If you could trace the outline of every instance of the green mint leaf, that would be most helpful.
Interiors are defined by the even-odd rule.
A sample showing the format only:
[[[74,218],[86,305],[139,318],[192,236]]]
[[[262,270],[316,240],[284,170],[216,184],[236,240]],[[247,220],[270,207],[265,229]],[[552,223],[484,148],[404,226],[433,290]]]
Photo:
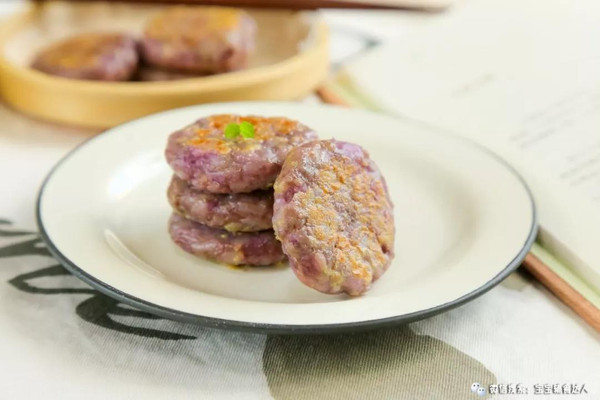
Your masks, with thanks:
[[[255,130],[254,126],[250,122],[244,121],[242,121],[239,125],[240,130],[240,134],[245,138],[254,138]]]
[[[229,123],[226,127],[224,132],[224,136],[228,139],[233,139],[237,137],[240,133],[240,127],[238,124],[234,123]]]

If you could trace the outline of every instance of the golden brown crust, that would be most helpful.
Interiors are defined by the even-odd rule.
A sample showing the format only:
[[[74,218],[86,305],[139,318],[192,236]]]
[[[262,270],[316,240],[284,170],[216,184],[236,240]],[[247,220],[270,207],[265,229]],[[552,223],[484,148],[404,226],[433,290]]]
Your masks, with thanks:
[[[42,51],[38,57],[38,60],[66,68],[94,66],[98,62],[98,58],[107,52],[111,51],[122,44],[124,40],[124,35],[118,34],[94,33],[86,33],[66,39],[55,44]]]
[[[327,293],[345,292],[355,296],[362,293],[386,270],[393,256],[394,226],[392,207],[384,180],[376,166],[360,146],[336,141],[321,141],[305,144],[291,151],[275,184],[275,209],[273,225],[294,270],[302,282],[320,291]]]
[[[220,115],[214,115],[206,118],[206,123],[195,129],[193,138],[187,139],[184,144],[208,150],[212,150],[222,154],[229,153],[232,148],[243,148],[250,150],[254,148],[257,142],[264,141],[279,137],[283,137],[293,132],[301,129],[305,129],[299,122],[281,117],[242,116],[229,114],[222,114]],[[224,136],[225,127],[232,123],[238,124],[244,121],[251,123],[254,127],[255,132],[253,138],[246,138],[239,136],[234,139],[229,139]]]
[[[233,8],[219,7],[201,7],[180,6],[169,8],[158,14],[146,25],[145,35],[156,40],[167,41],[173,40],[185,42],[192,46],[198,43],[200,39],[209,36],[215,38],[222,38],[224,42],[228,33],[239,25],[242,18],[247,15],[244,11]]]
[[[237,193],[269,188],[274,182],[289,151],[296,146],[319,138],[312,129],[296,121],[281,117],[244,116],[223,114],[203,118],[171,135],[165,153],[168,162],[178,177],[186,181],[192,186],[202,191],[217,193]],[[225,130],[229,123],[250,122],[254,127],[254,137],[247,138],[240,135],[234,138],[225,138]]]

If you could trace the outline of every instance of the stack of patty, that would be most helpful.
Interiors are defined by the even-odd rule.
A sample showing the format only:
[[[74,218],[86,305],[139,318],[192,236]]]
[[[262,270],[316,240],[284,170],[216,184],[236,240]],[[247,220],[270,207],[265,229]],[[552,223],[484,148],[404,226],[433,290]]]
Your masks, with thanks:
[[[316,133],[308,127],[298,122],[285,118],[230,115],[214,115],[200,120],[172,134],[169,138],[165,156],[175,174],[168,189],[168,197],[174,211],[169,222],[169,232],[174,242],[188,253],[235,265],[268,265],[283,261],[285,257],[272,229],[273,203],[273,184],[289,151],[298,145],[318,139]],[[225,130],[243,124],[252,125],[253,135],[226,135]]]

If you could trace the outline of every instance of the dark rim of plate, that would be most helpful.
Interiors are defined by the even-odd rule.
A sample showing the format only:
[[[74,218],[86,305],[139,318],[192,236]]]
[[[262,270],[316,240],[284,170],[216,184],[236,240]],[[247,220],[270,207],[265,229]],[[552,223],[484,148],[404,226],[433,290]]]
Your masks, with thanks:
[[[131,306],[165,318],[215,328],[258,333],[281,334],[314,334],[355,332],[390,327],[427,318],[460,306],[482,295],[500,283],[518,267],[534,243],[538,230],[536,206],[530,189],[520,174],[502,158],[486,148],[473,141],[457,135],[445,132],[458,140],[466,143],[489,155],[509,170],[522,184],[530,200],[532,219],[529,233],[521,249],[506,267],[484,285],[452,301],[423,310],[391,317],[346,323],[305,325],[291,325],[247,322],[209,317],[183,312],[149,302],[121,291],[107,284],[87,273],[74,263],[55,246],[45,229],[41,214],[41,203],[45,187],[57,169],[74,154],[98,138],[107,136],[114,132],[114,127],[87,140],[68,153],[54,166],[45,179],[39,192],[36,207],[36,219],[41,237],[54,257],[75,276],[104,294]],[[148,117],[146,116],[118,126],[120,128]],[[329,105],[318,105],[322,107],[342,109],[342,107]],[[360,110],[360,112],[378,115],[378,113]],[[389,118],[398,118],[392,115],[383,114]],[[177,109],[194,108],[199,106],[191,106]],[[282,102],[282,105],[296,104]],[[240,103],[227,103],[233,105]],[[155,116],[162,113],[150,115]],[[171,110],[163,113],[175,111]]]

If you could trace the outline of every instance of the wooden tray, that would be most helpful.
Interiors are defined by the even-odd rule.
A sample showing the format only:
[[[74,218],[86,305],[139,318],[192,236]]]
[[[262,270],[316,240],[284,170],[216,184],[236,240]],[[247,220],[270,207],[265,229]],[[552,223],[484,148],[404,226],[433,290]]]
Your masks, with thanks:
[[[242,100],[293,100],[308,94],[326,77],[328,66],[328,30],[317,13],[279,10],[248,10],[258,22],[257,48],[248,69],[238,72],[174,81],[152,82],[124,82],[114,83],[74,80],[55,77],[27,68],[37,50],[52,42],[78,32],[116,30],[139,34],[148,18],[164,6],[138,4],[49,2],[33,6],[30,10],[7,19],[0,26],[0,92],[9,105],[28,114],[42,119],[88,127],[110,127],[158,111],[200,103]]]

